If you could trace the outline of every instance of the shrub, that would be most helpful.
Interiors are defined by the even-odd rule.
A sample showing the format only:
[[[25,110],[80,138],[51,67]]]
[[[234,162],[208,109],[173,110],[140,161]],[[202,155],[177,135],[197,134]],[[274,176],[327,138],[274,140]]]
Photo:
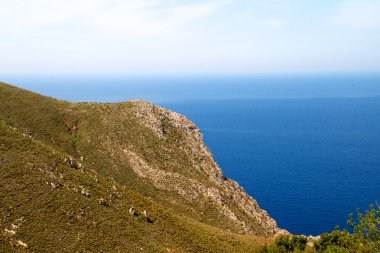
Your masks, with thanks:
[[[297,252],[305,250],[307,242],[307,238],[304,236],[295,236],[281,235],[283,236],[279,236],[275,241],[274,244],[267,246],[260,252],[265,253],[274,253],[293,252]]]
[[[361,242],[366,245],[372,249],[376,252],[380,252],[380,207],[378,203],[375,209],[374,205],[370,205],[370,210],[366,210],[365,213],[361,213],[359,209],[357,209],[357,217],[355,220],[352,213],[349,215],[349,219],[347,223],[354,231],[354,233]]]
[[[331,252],[342,253],[367,253],[380,252],[380,207],[377,203],[376,206],[370,204],[370,209],[362,213],[357,208],[356,217],[351,213],[347,222],[348,225],[353,229],[353,233],[350,233],[346,230],[339,230],[338,226],[330,233],[326,233],[321,235],[319,240],[316,241],[312,247],[311,246],[307,247],[307,238],[304,236],[288,236],[284,235],[277,238],[274,243],[265,247],[261,252],[266,253],[304,252],[308,252],[327,253]]]
[[[333,232],[329,233],[322,234],[319,240],[315,242],[314,248],[316,252],[360,252],[360,244],[358,239],[355,234],[351,234],[346,230],[341,231],[337,228]]]

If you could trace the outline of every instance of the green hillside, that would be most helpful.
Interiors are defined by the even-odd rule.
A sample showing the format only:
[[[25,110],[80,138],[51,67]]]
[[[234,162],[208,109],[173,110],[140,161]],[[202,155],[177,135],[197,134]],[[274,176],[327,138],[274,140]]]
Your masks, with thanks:
[[[122,103],[71,103],[39,95],[4,83],[0,84],[0,252],[274,252],[378,252],[380,248],[379,218],[380,206],[371,206],[369,211],[358,213],[354,220],[352,215],[348,222],[354,232],[335,230],[317,237],[293,236],[278,228],[275,221],[235,182],[225,177],[205,145],[199,129],[186,117],[144,101],[133,101]]]
[[[91,103],[71,103],[46,97],[2,83],[0,83],[0,228],[2,232],[0,238],[0,252],[24,251],[37,252],[231,252],[253,252],[266,243],[274,234],[283,232],[270,217],[237,183],[224,177],[209,151],[203,144],[201,133],[189,119],[170,111],[142,101],[111,104]]]

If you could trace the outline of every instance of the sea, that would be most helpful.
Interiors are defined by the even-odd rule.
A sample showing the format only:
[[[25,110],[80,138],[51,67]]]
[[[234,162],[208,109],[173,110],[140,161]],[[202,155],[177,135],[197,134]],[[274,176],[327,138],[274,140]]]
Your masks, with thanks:
[[[341,228],[348,228],[346,223],[349,213],[355,213],[357,208],[363,211],[369,208],[370,204],[380,203],[380,73],[325,73],[321,74],[206,75],[50,75],[12,75],[2,76],[2,81],[55,98],[74,101],[116,102],[139,99],[147,100],[183,114],[193,120],[203,133],[205,142],[212,152],[216,161],[226,176],[238,182],[277,222],[279,226],[294,234],[317,235],[332,231],[337,225]]]

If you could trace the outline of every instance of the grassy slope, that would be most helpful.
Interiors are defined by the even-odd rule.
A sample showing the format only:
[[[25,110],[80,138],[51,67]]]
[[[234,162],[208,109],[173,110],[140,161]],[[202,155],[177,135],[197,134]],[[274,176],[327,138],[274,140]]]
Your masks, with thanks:
[[[163,141],[154,136],[151,131],[140,124],[130,111],[132,105],[128,103],[109,104],[89,103],[70,103],[43,96],[2,83],[0,87],[0,101],[4,101],[0,106],[0,120],[2,119],[8,124],[24,131],[31,130],[34,138],[41,140],[68,154],[77,158],[81,156],[85,157],[84,163],[105,176],[111,177],[122,184],[126,184],[140,193],[155,199],[174,211],[212,225],[233,230],[237,230],[236,226],[220,214],[210,203],[203,201],[187,201],[168,191],[158,190],[149,180],[137,177],[127,164],[120,161],[119,157],[113,157],[114,152],[108,148],[112,145],[132,145],[136,153],[141,154],[149,162],[170,171],[181,169],[182,174],[191,176],[197,180],[206,182],[204,175],[195,175],[190,173],[188,158],[175,142],[181,133],[173,133],[169,141]],[[124,120],[119,117],[120,112],[127,114],[122,117],[130,120]],[[75,126],[78,130],[70,133],[71,126]],[[110,145],[106,141],[110,135],[112,139]],[[107,121],[102,120],[105,116]]]
[[[127,103],[112,104],[70,103],[38,95],[0,82],[0,119],[2,123],[1,152],[1,194],[4,201],[1,205],[1,213],[8,217],[1,217],[2,228],[21,215],[31,216],[29,226],[23,224],[19,232],[23,239],[42,250],[46,245],[43,240],[51,240],[53,246],[64,249],[58,242],[67,246],[69,241],[77,251],[86,245],[93,250],[99,247],[109,250],[118,245],[131,250],[141,246],[153,251],[171,249],[191,251],[220,251],[235,252],[241,250],[245,252],[255,248],[257,237],[229,233],[224,229],[237,230],[235,226],[218,213],[217,209],[205,200],[188,201],[173,193],[155,188],[148,179],[140,178],[124,163],[120,163],[119,158],[108,145],[112,140],[112,145],[127,145],[151,164],[163,167],[169,171],[181,170],[181,173],[207,184],[204,175],[189,170],[188,158],[176,142],[181,138],[181,133],[172,128],[169,137],[165,140],[157,138],[136,120],[130,112],[131,104]],[[159,221],[153,225],[131,219],[128,210],[131,205],[148,210]],[[97,203],[101,196],[109,196],[111,184],[118,184],[117,189],[123,189],[124,200],[115,200],[120,206],[113,204],[107,209]],[[85,167],[89,169],[84,173],[79,170],[70,170],[62,160],[68,154],[77,158],[84,156]],[[57,190],[48,185],[51,170],[57,178],[58,173],[64,174],[70,189],[61,188]],[[87,198],[71,189],[75,188],[80,192],[79,185],[85,186],[91,192],[91,197]],[[104,177],[98,185],[93,182],[94,171]],[[32,130],[32,139],[19,135],[27,130]],[[82,211],[89,220],[81,220],[73,217],[80,216]],[[9,126],[18,128],[16,132],[9,132]],[[0,242],[1,247],[9,247],[8,243],[3,243],[1,237]],[[124,113],[123,119],[117,118],[120,112]],[[50,154],[47,150],[54,150],[54,155]],[[93,221],[102,221],[94,226]],[[110,230],[119,232],[110,235]],[[23,190],[17,190],[12,187],[19,187]],[[10,179],[16,182],[10,185]],[[29,210],[41,210],[36,213]],[[24,204],[17,205],[16,201]]]
[[[125,187],[90,170],[79,170],[70,168],[64,160],[66,156],[50,146],[23,135],[16,129],[10,128],[1,121],[0,126],[0,197],[1,201],[0,210],[2,216],[0,220],[0,227],[11,229],[11,224],[17,224],[17,219],[24,218],[15,235],[10,236],[5,233],[0,238],[0,252],[10,251],[12,242],[19,240],[29,245],[29,251],[48,252],[100,251],[113,252],[135,252],[141,248],[146,252],[172,251],[177,252],[185,251],[198,252],[248,252],[256,248],[258,244],[259,237],[238,235],[221,230],[169,212],[161,206]],[[143,220],[142,216],[134,217],[129,214],[128,210],[133,205],[139,212],[146,210],[155,223],[149,223]],[[100,197],[111,200],[109,207],[98,204]],[[90,193],[89,198],[81,193],[81,186]],[[117,193],[117,197],[109,198],[111,192]],[[52,187],[51,183],[62,186],[57,188]]]
[[[46,97],[21,89],[2,83],[0,83],[0,118],[8,124],[24,130],[28,129],[33,131],[33,135],[42,140],[53,145],[58,146],[68,153],[73,153],[73,146],[75,145],[67,129],[64,117],[66,116],[62,113],[63,108],[69,107],[70,104],[67,102],[56,100],[52,98]]]

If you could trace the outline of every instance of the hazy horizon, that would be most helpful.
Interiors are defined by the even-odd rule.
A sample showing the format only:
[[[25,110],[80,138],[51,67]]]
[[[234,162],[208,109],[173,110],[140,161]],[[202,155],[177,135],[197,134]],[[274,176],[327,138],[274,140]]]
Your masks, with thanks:
[[[147,100],[154,103],[162,103],[193,100],[250,99],[282,99],[305,98],[358,97],[380,97],[380,74],[352,74],[329,74],[273,75],[269,74],[263,75],[154,75],[79,75],[9,75],[1,80],[22,88],[60,99],[76,102],[86,101],[91,102],[119,102],[140,99]]]
[[[380,72],[380,14],[380,2],[371,0],[357,1],[320,1],[316,2],[292,1],[192,0],[143,0],[113,1],[99,0],[95,1],[85,0],[54,1],[42,0],[16,1],[5,0],[0,2],[0,52],[2,59],[0,66],[0,74],[102,74],[106,75],[117,74],[168,74],[212,74],[217,75],[224,74],[362,72]]]

